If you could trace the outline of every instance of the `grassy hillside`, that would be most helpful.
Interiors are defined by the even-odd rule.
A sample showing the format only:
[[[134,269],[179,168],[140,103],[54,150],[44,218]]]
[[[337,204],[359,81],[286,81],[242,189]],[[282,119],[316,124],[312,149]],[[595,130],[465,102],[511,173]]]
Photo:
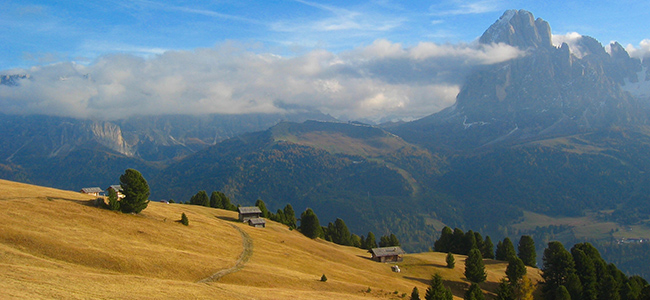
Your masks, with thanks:
[[[97,298],[133,299],[188,298],[233,299],[330,299],[334,297],[345,299],[399,299],[416,285],[423,296],[432,273],[440,272],[459,300],[468,284],[463,277],[464,256],[457,256],[456,269],[445,269],[445,253],[408,254],[400,265],[402,273],[391,272],[390,265],[370,261],[368,253],[360,249],[336,245],[320,240],[311,240],[272,221],[263,229],[250,227],[236,221],[237,215],[233,212],[188,205],[153,203],[139,215],[128,215],[95,208],[91,204],[94,198],[82,194],[0,180],[0,291],[9,298],[49,299],[54,298],[78,299]],[[488,281],[481,286],[487,291],[494,291],[498,280],[504,276],[505,263],[487,260]],[[212,274],[238,266],[218,280],[211,279]],[[177,222],[183,212],[189,217],[190,225],[186,227]],[[536,282],[540,278],[537,269],[530,269],[529,274]],[[318,281],[323,273],[327,275],[328,282]]]

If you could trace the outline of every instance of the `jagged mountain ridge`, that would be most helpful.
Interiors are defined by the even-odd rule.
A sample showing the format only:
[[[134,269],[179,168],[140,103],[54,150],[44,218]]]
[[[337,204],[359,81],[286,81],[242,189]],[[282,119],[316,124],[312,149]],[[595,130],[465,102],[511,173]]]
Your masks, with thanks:
[[[441,144],[453,148],[468,149],[505,142],[515,142],[560,135],[573,134],[590,130],[615,126],[643,125],[648,123],[648,100],[627,92],[624,88],[626,82],[639,83],[638,73],[645,69],[639,59],[630,58],[626,51],[616,42],[611,45],[611,54],[607,53],[600,43],[591,37],[584,36],[571,46],[565,43],[558,47],[552,46],[550,26],[547,22],[539,18],[535,20],[530,12],[512,10],[507,12],[480,37],[479,43],[505,43],[527,52],[525,56],[479,69],[468,77],[460,92],[454,105],[436,114],[400,126],[393,131],[412,142],[419,141],[431,147],[437,147]]]

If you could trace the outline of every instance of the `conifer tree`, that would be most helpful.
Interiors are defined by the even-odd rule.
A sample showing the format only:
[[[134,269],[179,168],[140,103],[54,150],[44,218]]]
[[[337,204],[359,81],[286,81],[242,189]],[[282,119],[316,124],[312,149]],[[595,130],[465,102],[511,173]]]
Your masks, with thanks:
[[[434,250],[438,252],[450,252],[451,250],[451,245],[453,237],[453,233],[450,227],[445,226],[441,231],[441,235],[438,240],[437,239],[434,243]]]
[[[572,299],[581,299],[583,290],[579,277],[576,273],[571,273],[573,274],[570,274],[566,281],[565,287],[569,293]]]
[[[464,300],[484,300],[485,298],[483,293],[478,284],[474,283],[472,283],[469,288],[466,292],[464,296]]]
[[[496,291],[496,299],[499,300],[513,300],[515,299],[513,287],[504,277],[500,282]]]
[[[509,261],[510,257],[515,256],[516,256],[516,254],[513,243],[511,241],[508,237],[506,237],[501,244],[501,247],[499,247],[499,243],[497,246],[495,259],[505,261]]]
[[[477,244],[476,237],[473,231],[471,230],[470,230],[464,234],[462,241],[461,252],[460,254],[467,255],[471,249],[479,248],[477,246]]]
[[[330,232],[331,237],[333,242],[337,244],[350,246],[352,245],[351,238],[351,234],[345,223],[341,218],[337,218],[333,226],[333,232]]]
[[[148,206],[149,202],[148,198],[150,194],[149,185],[138,170],[131,169],[127,169],[124,174],[120,176],[120,184],[122,189],[122,193],[126,196],[120,201],[120,210],[124,213],[138,213],[145,209]]]
[[[548,246],[544,251],[543,258],[542,277],[544,280],[542,291],[546,299],[554,299],[553,297],[558,295],[560,286],[565,290],[568,296],[565,285],[569,275],[575,272],[575,267],[572,255],[568,252],[560,242],[556,241],[548,242]]]
[[[582,294],[581,299],[586,300],[596,300],[598,295],[597,286],[597,276],[595,266],[592,260],[581,248],[577,243],[571,250],[572,256],[574,260],[576,271],[582,286]]]
[[[210,202],[210,207],[215,208],[223,209],[223,204],[219,195],[216,191],[213,191],[211,194],[209,202]]]
[[[481,283],[485,281],[487,277],[483,260],[481,253],[478,249],[472,249],[469,253],[467,258],[465,261],[465,270],[464,274],[467,279],[472,282],[477,283]]]
[[[432,279],[429,287],[427,288],[425,296],[425,300],[453,300],[453,295],[450,289],[444,286],[442,278],[439,274],[435,274]]]
[[[481,252],[483,256],[483,258],[488,259],[494,259],[494,246],[489,236],[486,236],[485,240],[483,243],[483,247],[481,248]]]
[[[453,269],[455,266],[455,259],[451,252],[448,252],[446,258],[447,268]]]
[[[112,210],[113,211],[118,211],[120,208],[120,202],[118,198],[117,194],[115,190],[111,188],[112,189],[108,189],[108,201],[109,199],[108,209]]]
[[[300,223],[300,231],[306,236],[313,239],[320,237],[324,237],[322,228],[320,225],[318,218],[312,209],[308,208],[301,214]]]
[[[506,269],[506,275],[511,285],[517,286],[520,280],[525,276],[527,271],[526,267],[521,259],[515,256],[511,257],[508,265]]]
[[[189,224],[189,220],[185,213],[182,213],[180,223],[186,226],[190,225]]]
[[[571,297],[568,291],[564,285],[561,285],[556,289],[555,294],[553,299],[556,300],[571,300]]]
[[[458,254],[462,254],[463,252],[463,239],[465,234],[464,233],[461,229],[457,228],[455,228],[453,232],[453,237],[452,239],[450,248],[450,252]]]
[[[255,202],[255,206],[256,206],[260,209],[262,213],[261,216],[265,218],[270,218],[270,213],[267,208],[263,200],[259,199]]]
[[[372,232],[368,232],[368,234],[364,242],[364,246],[363,247],[364,249],[371,250],[372,248],[376,248],[378,247],[375,236]]]
[[[362,238],[359,236],[355,234],[351,234],[351,245],[358,248],[362,248]]]
[[[519,241],[518,246],[518,257],[523,261],[526,266],[536,267],[536,251],[534,241],[532,237],[527,235],[522,235]]]
[[[294,229],[297,227],[297,221],[294,209],[293,208],[290,204],[288,204],[284,207],[283,211],[286,223],[285,224]]]
[[[417,287],[414,287],[411,294],[410,299],[411,300],[421,300],[419,295],[419,291]]]
[[[210,205],[210,201],[206,191],[202,190],[190,198],[190,204],[204,206],[208,206]]]

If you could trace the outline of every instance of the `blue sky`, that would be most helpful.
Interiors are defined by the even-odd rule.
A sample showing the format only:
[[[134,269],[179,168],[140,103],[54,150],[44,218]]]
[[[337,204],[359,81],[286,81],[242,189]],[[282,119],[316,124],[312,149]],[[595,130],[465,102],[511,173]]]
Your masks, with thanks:
[[[475,43],[476,39],[508,9],[526,9],[549,23],[554,35],[572,38],[579,34],[592,36],[605,45],[616,39],[633,55],[640,57],[650,52],[650,1],[531,1],[494,0],[392,1],[388,0],[358,1],[283,0],[279,1],[220,1],[142,0],[68,1],[0,0],[0,74],[29,74],[33,78],[17,87],[0,87],[0,112],[14,114],[47,114],[88,118],[114,119],[134,114],[258,113],[283,111],[287,107],[318,110],[340,118],[379,121],[416,118],[436,112],[453,104],[464,77],[472,66],[495,63],[523,55],[518,49],[502,45],[482,46]]]
[[[650,1],[506,1],[494,0],[472,1],[289,1],[228,1],[162,1],[158,0],[56,1],[3,1],[0,16],[0,70],[70,60],[90,62],[106,53],[125,52],[139,55],[158,54],[166,50],[192,49],[202,47],[212,47],[225,41],[237,41],[245,44],[247,48],[272,52],[282,55],[294,55],[318,48],[338,52],[369,44],[378,39],[385,39],[408,46],[423,41],[442,43],[470,42],[478,37],[507,9],[525,9],[550,22],[554,34],[574,32],[594,37],[604,44],[616,39],[624,46],[628,44],[638,45],[642,40],[650,38]]]

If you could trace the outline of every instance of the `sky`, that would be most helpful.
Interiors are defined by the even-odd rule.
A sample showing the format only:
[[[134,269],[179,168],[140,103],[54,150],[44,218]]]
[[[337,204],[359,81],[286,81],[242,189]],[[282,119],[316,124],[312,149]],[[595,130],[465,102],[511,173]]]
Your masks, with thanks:
[[[508,9],[524,9],[549,22],[553,34],[561,39],[584,35],[592,36],[605,45],[617,40],[634,56],[641,57],[650,51],[650,1],[526,1],[497,0],[389,1],[312,1],[294,0],[266,1],[219,1],[143,0],[67,1],[0,0],[0,74],[29,74],[32,78],[17,87],[0,86],[0,112],[12,114],[46,114],[87,118],[113,119],[135,114],[262,113],[296,110],[318,110],[343,119],[385,120],[418,118],[438,111],[453,104],[465,75],[475,66],[496,63],[523,55],[519,50],[503,45],[480,46],[476,39]]]

